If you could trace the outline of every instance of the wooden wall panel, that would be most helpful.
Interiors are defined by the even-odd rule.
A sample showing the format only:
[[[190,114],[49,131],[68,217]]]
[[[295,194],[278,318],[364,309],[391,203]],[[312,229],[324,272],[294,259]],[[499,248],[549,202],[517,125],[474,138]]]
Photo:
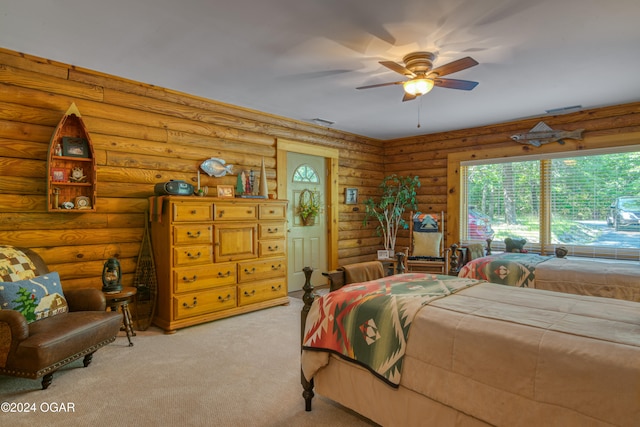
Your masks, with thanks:
[[[511,142],[509,135],[531,129],[539,119],[532,119],[384,142],[226,104],[147,84],[7,50],[0,49],[0,243],[32,247],[59,270],[68,287],[99,286],[103,260],[117,255],[122,261],[125,283],[131,284],[150,195],[155,183],[175,179],[196,183],[196,170],[203,159],[220,156],[239,170],[252,168],[257,171],[264,156],[270,193],[277,193],[277,165],[276,140],[285,139],[338,149],[339,190],[337,258],[340,264],[374,259],[383,242],[375,233],[375,223],[363,227],[364,199],[379,194],[378,185],[386,174],[419,175],[422,185],[417,196],[423,211],[456,211],[455,188],[456,170],[452,171],[450,159],[462,155],[481,156],[494,150],[514,155],[530,152],[532,148]],[[98,179],[97,213],[77,214],[48,213],[46,207],[46,156],[49,140],[56,124],[73,101],[78,107],[94,141]],[[584,127],[586,136],[615,136],[640,131],[640,103],[636,103],[543,118],[550,126],[569,130]],[[235,184],[235,175],[217,179],[201,174],[202,185]],[[359,204],[344,205],[344,189],[348,187],[359,188]],[[402,231],[397,242],[400,247],[406,246],[408,240]],[[589,146],[588,137],[583,145],[552,149],[585,148]],[[448,231],[457,225],[450,223],[447,228],[450,240],[456,236]]]
[[[419,209],[426,212],[447,212],[447,245],[459,241],[459,196],[458,189],[459,173],[458,169],[460,160],[468,160],[501,157],[508,157],[542,153],[550,153],[629,145],[640,145],[640,137],[636,136],[640,130],[640,102],[582,111],[558,116],[548,116],[510,122],[501,124],[394,140],[385,142],[385,172],[403,175],[419,175],[421,180],[421,187],[418,192]],[[583,141],[567,140],[565,144],[546,144],[539,148],[514,142],[510,139],[511,135],[528,131],[542,119],[552,128],[566,130],[584,129]],[[398,238],[398,243],[408,241],[407,232],[401,232]]]
[[[340,220],[341,234],[337,250],[340,264],[373,258],[380,241],[371,230],[362,226],[363,212],[344,205],[343,186],[358,187],[362,198],[377,193],[377,186],[383,176],[383,149],[380,141],[225,104],[179,92],[7,50],[0,50],[0,243],[34,248],[61,275],[66,287],[101,286],[102,265],[107,258],[116,256],[121,261],[124,284],[132,284],[138,252],[148,208],[148,197],[152,195],[155,183],[178,178],[196,184],[196,172],[201,162],[210,157],[221,157],[238,170],[249,169],[258,170],[264,157],[269,192],[276,193],[276,139],[282,138],[339,149]],[[94,143],[97,167],[97,213],[47,213],[46,160],[49,141],[57,123],[72,102],[76,103]],[[235,184],[236,175],[216,179],[201,172],[201,185]]]

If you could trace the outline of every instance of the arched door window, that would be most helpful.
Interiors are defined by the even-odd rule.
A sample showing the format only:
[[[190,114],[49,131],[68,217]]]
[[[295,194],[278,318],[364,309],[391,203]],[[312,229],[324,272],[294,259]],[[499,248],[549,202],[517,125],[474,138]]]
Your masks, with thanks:
[[[306,164],[302,164],[294,171],[292,181],[300,183],[319,183],[319,177],[316,171],[310,166]]]

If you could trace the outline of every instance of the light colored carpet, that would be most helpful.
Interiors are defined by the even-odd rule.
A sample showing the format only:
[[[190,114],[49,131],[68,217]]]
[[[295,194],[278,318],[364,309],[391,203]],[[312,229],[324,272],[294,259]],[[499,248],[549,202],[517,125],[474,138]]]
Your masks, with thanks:
[[[313,411],[305,413],[300,382],[300,311],[303,305],[300,299],[290,297],[291,305],[275,307],[180,330],[175,335],[166,335],[154,327],[136,334],[133,347],[128,347],[124,332],[110,345],[97,351],[90,366],[84,369],[80,359],[57,372],[48,390],[40,390],[40,381],[0,376],[0,402],[14,402],[16,406],[27,404],[32,413],[0,413],[1,425],[24,426],[45,425],[50,426],[88,425],[97,426],[159,426],[174,425],[197,426],[375,426],[372,422],[318,395],[313,399]],[[75,411],[65,413],[45,412],[50,406],[62,404],[73,405]]]

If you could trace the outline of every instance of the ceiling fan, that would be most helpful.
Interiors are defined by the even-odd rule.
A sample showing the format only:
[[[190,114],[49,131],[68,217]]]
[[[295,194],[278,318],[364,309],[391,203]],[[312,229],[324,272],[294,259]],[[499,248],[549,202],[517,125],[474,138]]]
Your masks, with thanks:
[[[473,81],[453,79],[445,79],[440,77],[450,74],[478,65],[478,62],[470,57],[466,57],[449,63],[436,68],[432,68],[432,63],[436,56],[430,52],[420,51],[407,54],[403,58],[404,66],[392,61],[379,61],[379,63],[394,71],[410,78],[409,80],[363,86],[355,89],[366,89],[394,85],[402,84],[405,92],[402,101],[409,101],[427,93],[435,86],[446,88],[465,90],[472,90],[479,83]]]

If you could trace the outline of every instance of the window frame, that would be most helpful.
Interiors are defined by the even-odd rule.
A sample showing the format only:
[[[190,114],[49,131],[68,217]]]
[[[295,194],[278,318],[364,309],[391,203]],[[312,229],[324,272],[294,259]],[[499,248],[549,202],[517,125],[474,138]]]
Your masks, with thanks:
[[[494,160],[498,162],[510,162],[522,159],[533,159],[534,155],[540,159],[546,159],[583,156],[593,154],[601,154],[640,151],[640,132],[630,132],[610,135],[585,136],[584,141],[567,141],[566,145],[554,144],[549,144],[536,148],[536,153],[522,154],[533,149],[521,146],[481,149],[477,151],[470,151],[450,153],[447,158],[447,181],[449,185],[449,190],[447,196],[447,222],[449,226],[447,232],[447,245],[460,242],[461,218],[460,212],[466,209],[466,202],[463,190],[465,171],[464,165],[474,163],[487,163]],[[597,247],[598,251],[579,251],[570,255],[621,259],[630,260],[640,260],[640,250],[634,249],[618,249]],[[549,221],[547,209],[541,209],[541,240],[543,236],[548,245],[540,247],[542,253],[553,253],[552,249],[555,245],[550,244],[550,230],[547,225]],[[502,246],[499,242],[494,242],[491,247],[498,249]]]

